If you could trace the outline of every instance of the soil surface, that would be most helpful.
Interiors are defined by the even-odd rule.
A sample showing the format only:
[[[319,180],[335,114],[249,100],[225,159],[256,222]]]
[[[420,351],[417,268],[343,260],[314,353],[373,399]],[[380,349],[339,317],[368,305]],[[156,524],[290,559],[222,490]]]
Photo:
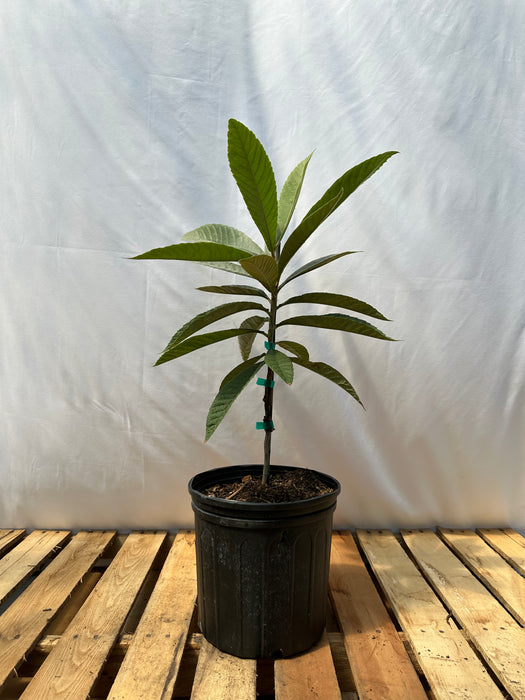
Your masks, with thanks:
[[[246,475],[242,480],[233,483],[217,484],[202,491],[206,495],[235,501],[265,503],[278,503],[298,501],[320,495],[331,493],[334,490],[321,481],[312,471],[300,469],[281,473],[270,474],[267,484],[263,486],[259,476]]]

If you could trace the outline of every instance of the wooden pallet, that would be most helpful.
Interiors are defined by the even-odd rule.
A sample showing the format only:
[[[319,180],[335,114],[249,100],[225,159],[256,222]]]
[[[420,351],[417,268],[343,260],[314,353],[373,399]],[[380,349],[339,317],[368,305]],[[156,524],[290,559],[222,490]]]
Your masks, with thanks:
[[[0,530],[0,700],[77,700],[154,700],[158,699],[225,700],[271,700],[385,700],[525,698],[525,539],[512,530],[444,530],[403,530],[398,536],[387,530],[333,532],[328,625],[322,639],[311,651],[291,659],[254,661],[234,658],[215,649],[199,634],[195,612],[196,597],[194,538],[192,531],[131,533],[42,531]]]

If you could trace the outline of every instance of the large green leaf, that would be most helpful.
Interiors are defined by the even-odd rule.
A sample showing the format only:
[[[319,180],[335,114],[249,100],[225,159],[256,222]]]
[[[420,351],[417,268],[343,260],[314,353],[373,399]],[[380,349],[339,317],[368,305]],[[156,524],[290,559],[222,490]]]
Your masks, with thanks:
[[[213,293],[232,295],[251,296],[259,296],[268,299],[267,294],[261,289],[247,285],[223,285],[219,286],[206,286],[195,288],[198,290]]]
[[[364,335],[380,339],[394,341],[381,331],[366,321],[343,314],[335,314],[313,315],[304,315],[287,319],[277,324],[277,326],[290,325],[296,325],[338,330]]]
[[[206,241],[234,247],[245,251],[252,255],[263,254],[262,249],[248,236],[242,232],[232,227],[220,224],[208,224],[200,227],[183,235],[181,240],[185,242],[193,242]]]
[[[292,384],[293,380],[293,366],[291,358],[283,353],[275,349],[270,349],[266,354],[264,360],[267,365],[271,369],[288,384]]]
[[[240,352],[244,361],[248,360],[252,349],[253,344],[257,334],[256,332],[268,321],[268,317],[253,316],[244,320],[240,325],[240,329],[248,329],[253,331],[252,333],[243,335],[238,338]]]
[[[220,270],[247,277],[251,277],[238,263],[232,262],[202,262],[194,261],[198,264]]]
[[[276,243],[279,243],[282,237],[286,231],[296,206],[301,190],[307,166],[313,154],[312,153],[295,167],[286,180],[283,186],[278,202],[278,210],[277,233]]]
[[[355,166],[346,172],[331,185],[321,198],[313,206],[306,215],[307,217],[323,206],[342,190],[342,195],[336,204],[336,208],[340,206],[347,198],[351,194],[363,183],[377,171],[389,158],[399,152],[396,151],[390,151],[370,158]]]
[[[177,358],[204,347],[230,338],[253,332],[252,330],[246,329],[236,329],[238,328],[211,332],[191,337],[183,341],[161,355],[155,364],[157,366],[166,362]]]
[[[346,295],[322,292],[313,292],[291,297],[279,305],[281,307],[291,304],[298,303],[311,303],[335,306],[353,311],[381,320],[389,320],[372,306],[362,301]]]
[[[250,274],[250,276],[257,280],[271,292],[275,289],[278,281],[278,273],[277,264],[274,258],[270,255],[259,255],[247,258],[241,262],[241,266]]]
[[[291,360],[296,364],[297,364],[316,373],[333,382],[339,386],[363,406],[361,401],[355,390],[348,380],[337,370],[326,363],[306,361],[300,358],[295,357]]]
[[[280,289],[291,281],[307,273],[325,265],[341,257],[358,252],[356,251],[346,251],[344,252],[321,257],[307,263],[298,269],[287,278],[279,287]]]
[[[209,440],[212,435],[220,424],[236,398],[264,364],[262,361],[255,364],[245,363],[236,368],[230,374],[234,373],[232,378],[220,388],[210,407],[207,418],[205,441]]]
[[[247,310],[254,309],[266,311],[265,307],[256,302],[250,301],[242,301],[223,304],[208,310],[196,316],[176,331],[164,351],[166,352],[179,343],[190,336],[197,331],[214,322],[231,315]]]
[[[220,389],[224,386],[229,382],[238,374],[246,368],[252,366],[256,363],[261,360],[264,355],[264,353],[258,355],[244,361],[232,369],[223,379],[220,385]],[[264,364],[261,361],[260,365]]]
[[[304,360],[309,361],[309,353],[306,347],[296,341],[282,340],[276,343],[276,344],[292,353],[297,357]]]
[[[331,199],[323,204],[314,211],[305,217],[294,231],[290,235],[283,247],[280,254],[278,268],[281,274],[290,260],[312,234],[319,226],[332,212],[336,207],[344,192],[342,190]]]
[[[228,157],[230,168],[249,211],[269,250],[273,251],[275,247],[278,207],[275,178],[270,161],[262,145],[254,134],[239,121],[230,118],[228,130]]]
[[[237,261],[248,257],[252,254],[244,250],[229,245],[225,245],[207,241],[201,241],[199,242],[185,242],[154,249],[134,257],[133,259],[153,259],[176,260],[184,260],[200,262],[231,261]]]

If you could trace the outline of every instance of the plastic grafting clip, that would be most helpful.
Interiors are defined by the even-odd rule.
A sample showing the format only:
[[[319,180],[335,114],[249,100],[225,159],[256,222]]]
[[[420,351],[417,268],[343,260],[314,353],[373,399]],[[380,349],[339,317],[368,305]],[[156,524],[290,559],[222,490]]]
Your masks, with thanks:
[[[274,349],[275,349],[276,345],[275,343],[270,343],[272,342],[265,341],[264,345],[267,350]]]
[[[270,431],[274,430],[274,426],[273,421],[264,421],[260,422],[256,422],[256,429],[259,430],[263,430]]]
[[[268,380],[260,377],[256,379],[256,384],[259,385],[267,387],[273,388],[275,384],[275,380]]]

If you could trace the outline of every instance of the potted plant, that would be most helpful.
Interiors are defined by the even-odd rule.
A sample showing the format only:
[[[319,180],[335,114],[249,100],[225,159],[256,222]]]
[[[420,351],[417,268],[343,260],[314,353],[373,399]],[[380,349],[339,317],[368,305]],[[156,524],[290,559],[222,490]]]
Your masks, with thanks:
[[[283,332],[298,326],[338,330],[391,341],[383,332],[367,321],[343,312],[281,316],[284,311],[299,305],[320,304],[382,320],[388,320],[371,305],[346,295],[320,291],[282,297],[296,279],[355,251],[346,250],[311,260],[290,271],[289,266],[312,234],[351,194],[396,152],[386,152],[363,162],[344,173],[311,208],[292,232],[287,234],[311,156],[298,163],[286,180],[279,197],[271,162],[257,137],[238,120],[229,120],[227,160],[253,221],[262,236],[263,248],[244,232],[221,224],[206,224],[184,235],[180,243],[148,251],[134,258],[192,261],[251,279],[250,283],[199,287],[203,292],[245,298],[216,306],[199,314],[177,330],[155,364],[159,364],[222,341],[237,337],[242,361],[226,374],[209,409],[206,424],[206,441],[212,436],[238,395],[254,378],[263,388],[264,415],[257,427],[264,431],[264,459],[261,465],[242,465],[211,470],[195,475],[189,485],[195,517],[198,587],[199,621],[204,637],[224,651],[249,658],[288,656],[309,648],[321,635],[325,622],[332,519],[340,484],[323,472],[271,465],[274,387],[276,380],[292,384],[295,366],[311,371],[333,382],[361,404],[355,389],[338,370],[320,361],[312,360],[306,347]],[[244,311],[250,314],[234,327],[198,333],[214,322]],[[310,491],[300,490],[305,483]]]

